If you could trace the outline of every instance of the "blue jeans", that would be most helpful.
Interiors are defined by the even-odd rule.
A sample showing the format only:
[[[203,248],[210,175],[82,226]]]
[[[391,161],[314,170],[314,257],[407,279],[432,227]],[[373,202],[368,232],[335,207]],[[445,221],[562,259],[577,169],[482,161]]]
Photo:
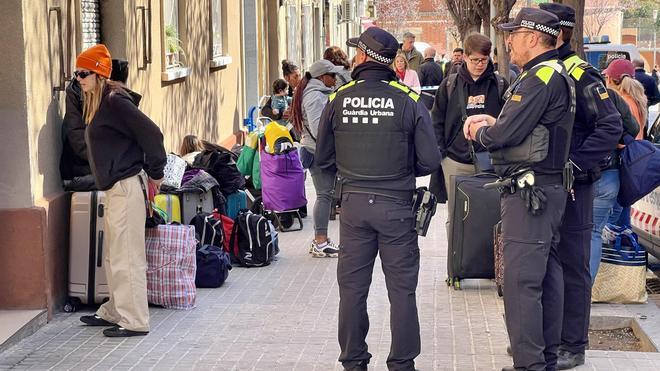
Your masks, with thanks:
[[[614,209],[618,206],[617,197],[619,190],[619,169],[610,169],[602,172],[601,177],[594,185],[593,222],[593,227],[591,240],[590,271],[592,282],[594,281],[598,270],[602,253],[602,230],[613,215],[617,218],[620,212],[620,206],[618,211]],[[617,212],[616,216],[613,212]]]

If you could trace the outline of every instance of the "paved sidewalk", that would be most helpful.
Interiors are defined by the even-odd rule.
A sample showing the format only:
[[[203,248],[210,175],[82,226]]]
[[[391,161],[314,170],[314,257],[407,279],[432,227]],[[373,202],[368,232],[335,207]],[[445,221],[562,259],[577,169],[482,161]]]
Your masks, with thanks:
[[[0,355],[0,369],[73,370],[91,369],[222,370],[342,370],[338,361],[337,324],[338,291],[336,281],[336,259],[315,259],[307,253],[312,231],[312,220],[308,217],[303,231],[279,234],[281,251],[278,261],[265,268],[234,268],[224,286],[218,289],[202,289],[198,291],[197,308],[188,312],[151,308],[152,331],[147,337],[120,339],[104,338],[102,328],[84,327],[78,319],[83,312],[71,314],[61,313],[36,333]],[[441,205],[428,237],[420,239],[421,255],[418,302],[422,336],[422,352],[416,363],[419,370],[498,370],[512,362],[505,352],[507,339],[502,316],[504,303],[497,296],[493,283],[487,280],[465,281],[460,292],[446,287],[446,237],[445,233],[446,207]],[[373,357],[370,366],[372,370],[386,370],[385,362],[389,348],[389,308],[382,271],[377,263],[369,300],[370,332],[367,340]],[[587,364],[577,370],[658,370],[660,355],[656,353],[589,352]],[[609,315],[629,310],[621,306],[606,306],[602,309]],[[338,241],[338,221],[330,221],[330,235]],[[652,316],[658,309],[650,306],[637,306]],[[308,194],[313,195],[313,189],[308,181]],[[648,319],[659,323],[657,316]]]

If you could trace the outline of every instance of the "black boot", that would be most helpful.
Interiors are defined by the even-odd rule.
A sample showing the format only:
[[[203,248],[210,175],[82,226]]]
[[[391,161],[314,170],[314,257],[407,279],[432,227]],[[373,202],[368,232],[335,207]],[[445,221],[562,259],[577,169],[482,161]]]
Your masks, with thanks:
[[[557,370],[566,370],[574,368],[585,363],[585,353],[574,353],[564,350],[563,350],[558,353],[557,366]]]

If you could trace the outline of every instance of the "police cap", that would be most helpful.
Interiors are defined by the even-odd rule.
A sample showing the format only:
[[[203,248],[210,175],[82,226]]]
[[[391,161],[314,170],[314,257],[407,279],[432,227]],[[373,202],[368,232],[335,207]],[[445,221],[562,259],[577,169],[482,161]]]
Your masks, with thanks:
[[[350,47],[356,47],[364,51],[366,55],[379,62],[385,64],[391,64],[394,60],[399,49],[399,45],[395,37],[388,32],[377,27],[369,27],[357,38],[351,38],[346,41],[346,45]]]
[[[539,9],[545,10],[554,14],[559,18],[560,24],[561,27],[565,27],[573,29],[576,23],[575,10],[571,7],[563,4],[557,3],[543,3],[539,4]]]
[[[560,30],[560,26],[558,17],[552,13],[541,9],[531,8],[525,8],[521,9],[513,22],[498,25],[500,29],[506,31],[512,31],[519,28],[526,28],[544,33],[554,37],[558,37]]]

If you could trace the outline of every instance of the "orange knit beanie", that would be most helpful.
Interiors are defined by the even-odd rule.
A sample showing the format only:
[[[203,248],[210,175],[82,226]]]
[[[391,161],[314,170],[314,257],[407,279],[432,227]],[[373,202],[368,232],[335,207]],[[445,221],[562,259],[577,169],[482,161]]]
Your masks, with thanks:
[[[80,68],[95,72],[97,74],[106,78],[110,78],[112,67],[112,62],[110,54],[105,45],[101,44],[97,44],[87,49],[80,53],[76,60],[76,68]]]

